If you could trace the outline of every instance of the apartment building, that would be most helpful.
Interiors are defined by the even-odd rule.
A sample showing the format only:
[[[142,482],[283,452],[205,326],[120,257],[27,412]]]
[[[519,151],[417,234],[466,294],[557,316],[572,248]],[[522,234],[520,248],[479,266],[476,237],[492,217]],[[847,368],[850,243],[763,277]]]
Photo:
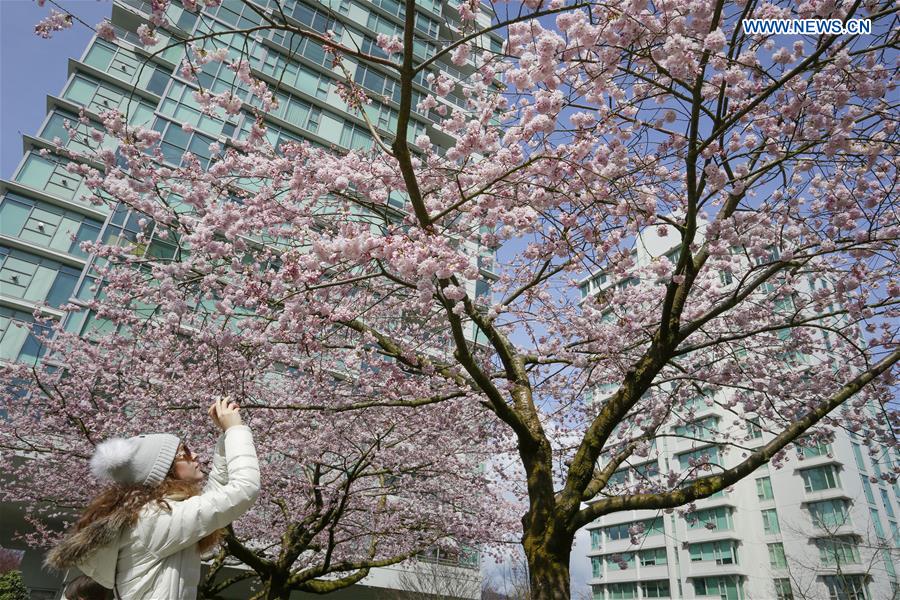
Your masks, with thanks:
[[[839,429],[832,443],[791,450],[782,468],[764,466],[729,489],[696,503],[696,512],[630,511],[606,516],[586,526],[591,542],[585,558],[591,565],[591,596],[596,600],[624,600],[653,598],[746,600],[889,600],[899,598],[897,568],[900,544],[900,484],[887,485],[879,476],[900,458],[888,450],[872,458],[859,437]],[[725,452],[712,441],[718,425],[734,418],[721,404],[722,397],[712,393],[692,399],[694,421],[669,427],[668,436],[655,439],[655,447],[646,458],[634,457],[611,478],[611,483],[625,483],[691,467],[698,458],[709,457],[710,461],[729,468],[741,460],[740,452]],[[679,249],[650,231],[640,238],[632,253],[638,267],[664,255],[674,260]],[[617,285],[629,285],[628,279],[614,280],[599,272],[580,282],[583,298]],[[772,435],[749,422],[746,445],[752,447],[765,443]],[[595,402],[615,387],[593,390]],[[808,281],[809,286],[825,285],[820,281]],[[731,283],[725,273],[723,283]]]

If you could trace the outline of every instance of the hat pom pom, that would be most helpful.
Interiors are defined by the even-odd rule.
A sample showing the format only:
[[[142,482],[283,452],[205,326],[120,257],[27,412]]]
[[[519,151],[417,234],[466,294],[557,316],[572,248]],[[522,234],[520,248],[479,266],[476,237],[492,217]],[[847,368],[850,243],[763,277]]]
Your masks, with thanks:
[[[135,445],[132,440],[121,438],[112,438],[103,442],[96,447],[93,455],[90,461],[90,468],[95,477],[102,480],[109,480],[113,479],[113,472],[128,463],[132,456],[135,450]]]

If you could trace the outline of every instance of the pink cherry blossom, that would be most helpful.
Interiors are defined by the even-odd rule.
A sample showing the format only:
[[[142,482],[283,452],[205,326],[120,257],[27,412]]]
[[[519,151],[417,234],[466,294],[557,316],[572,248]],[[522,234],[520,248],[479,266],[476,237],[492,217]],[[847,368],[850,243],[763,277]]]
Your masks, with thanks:
[[[55,10],[51,10],[49,15],[43,19],[33,28],[36,35],[42,38],[48,39],[52,36],[53,32],[65,30],[72,27],[73,23],[72,14],[60,12]]]
[[[379,47],[400,57],[368,56],[323,34],[343,102],[363,118],[385,90],[367,90],[352,78],[351,63],[373,62],[398,81],[402,102],[429,122],[400,113],[396,131],[371,129],[372,148],[334,151],[304,142],[271,147],[265,110],[276,102],[252,59],[195,42],[180,70],[192,79],[202,65],[221,60],[232,70],[234,91],[191,90],[206,115],[242,114],[249,126],[214,152],[207,166],[188,154],[179,164],[163,164],[159,134],[114,114],[103,115],[104,134],[118,142],[116,150],[47,150],[89,186],[92,201],[137,212],[146,221],[140,235],[82,243],[101,285],[63,309],[92,341],[61,330],[45,346],[61,369],[13,367],[3,381],[24,388],[30,402],[9,403],[0,442],[9,448],[46,448],[40,498],[78,503],[87,493],[78,477],[94,439],[160,422],[207,442],[199,409],[216,392],[238,394],[261,431],[261,453],[272,461],[266,506],[237,525],[240,541],[275,555],[293,515],[308,517],[320,490],[333,503],[349,488],[352,514],[334,527],[385,540],[376,558],[388,560],[449,540],[525,542],[536,600],[567,598],[569,549],[577,529],[614,511],[685,508],[765,465],[788,469],[798,444],[827,439],[841,428],[874,450],[897,449],[898,416],[892,393],[897,373],[898,305],[896,122],[886,109],[897,84],[889,48],[891,14],[875,15],[876,36],[825,36],[812,48],[774,38],[734,36],[740,17],[781,18],[828,8],[782,2],[732,6],[680,1],[638,5],[622,0],[585,10],[528,0],[498,30],[509,32],[501,55],[483,51],[472,77],[439,68],[448,61],[463,67],[478,44],[480,2],[465,0],[458,8],[471,40],[454,37],[427,65],[396,37],[378,39]],[[658,447],[673,437],[722,451],[666,462]],[[29,503],[38,497],[24,473],[3,497]],[[348,560],[370,560],[367,545],[350,543],[337,552]],[[366,455],[362,478],[348,482],[346,464]],[[296,565],[322,565],[315,541]],[[647,477],[632,477],[634,459],[657,466]],[[750,426],[759,423],[766,433],[751,443]],[[703,420],[705,410],[719,415],[714,428]],[[900,460],[883,477],[896,481]],[[70,123],[78,139],[87,123]]]

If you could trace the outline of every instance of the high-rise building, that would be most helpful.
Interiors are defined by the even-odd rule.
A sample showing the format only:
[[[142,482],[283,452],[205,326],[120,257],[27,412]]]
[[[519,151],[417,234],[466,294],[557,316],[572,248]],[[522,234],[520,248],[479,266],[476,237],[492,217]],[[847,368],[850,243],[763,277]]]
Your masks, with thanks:
[[[878,479],[900,459],[888,449],[874,460],[855,436],[838,429],[832,442],[790,451],[782,468],[764,466],[730,488],[696,503],[696,512],[628,511],[604,516],[587,526],[590,543],[586,556],[591,568],[590,587],[594,600],[671,599],[772,600],[889,600],[900,598],[896,563],[899,559],[900,486]],[[651,480],[670,470],[684,470],[706,455],[711,463],[732,467],[742,459],[739,452],[723,452],[713,441],[718,425],[734,420],[734,415],[723,407],[721,393],[694,397],[691,423],[672,424],[654,443],[655,449],[644,458],[634,456],[609,479],[613,484]],[[641,237],[632,252],[636,267],[663,256],[677,260],[678,246],[649,232]],[[580,282],[583,299],[612,287],[631,284],[629,277],[616,280],[597,272]],[[752,448],[772,438],[749,418],[745,445]],[[616,387],[593,389],[593,401],[599,401]],[[728,273],[723,275],[723,284],[730,284]],[[809,287],[828,283],[809,281]]]
[[[224,62],[209,63],[196,75],[200,85],[214,93],[230,89],[246,103],[239,115],[223,117],[202,114],[193,94],[199,86],[181,77],[179,70],[185,48],[175,42],[206,33],[253,28],[263,23],[260,10],[303,29],[331,34],[336,43],[386,57],[376,44],[378,34],[402,35],[404,4],[396,0],[327,0],[322,2],[290,0],[255,0],[255,7],[242,0],[225,0],[197,15],[173,0],[167,13],[171,24],[157,30],[158,43],[149,49],[140,45],[136,30],[150,18],[150,1],[114,0],[110,17],[117,36],[113,43],[95,36],[79,59],[69,59],[69,77],[59,94],[47,97],[48,114],[36,136],[24,135],[24,156],[11,178],[0,183],[0,361],[36,361],[43,351],[36,337],[47,326],[37,324],[31,314],[37,309],[59,321],[58,326],[80,334],[101,326],[87,310],[65,316],[58,306],[91,298],[96,289],[90,259],[80,248],[80,242],[101,239],[108,243],[134,243],[142,216],[122,205],[112,208],[90,204],[82,178],[66,169],[66,160],[51,152],[55,142],[75,151],[87,149],[89,130],[79,125],[79,136],[69,137],[66,122],[76,123],[81,110],[99,129],[100,113],[114,108],[126,114],[129,125],[150,126],[161,134],[160,150],[167,161],[178,165],[187,151],[208,163],[211,143],[225,144],[246,137],[257,117],[251,111],[258,103]],[[303,140],[338,152],[372,147],[373,139],[363,118],[346,107],[335,86],[347,73],[373,100],[365,109],[370,122],[388,142],[398,121],[400,84],[391,71],[347,56],[338,68],[323,45],[307,37],[278,30],[262,30],[251,33],[218,35],[196,43],[208,51],[227,47],[230,57],[249,60],[252,74],[275,90],[279,107],[264,115],[268,140],[276,147],[285,142]],[[454,143],[454,137],[440,127],[441,113],[467,106],[460,87],[438,101],[438,107],[426,110],[416,107],[428,90],[427,75],[441,71],[462,81],[475,70],[475,54],[466,65],[456,66],[443,57],[416,78],[408,140],[426,132],[441,154]],[[459,0],[420,0],[417,4],[414,52],[418,60],[432,57],[448,40],[460,38]],[[56,582],[40,582],[39,556],[26,555],[26,575],[36,597],[55,588]],[[1,506],[0,546],[10,544],[10,532],[22,521],[13,507]],[[478,562],[469,553],[451,567],[462,579],[477,577]],[[376,587],[390,587],[399,576],[390,569],[376,569],[367,581]],[[157,256],[171,256],[175,248],[164,239],[151,238],[143,249]],[[491,274],[484,269],[478,281],[470,282],[471,292],[481,299],[488,294]],[[475,40],[485,50],[499,51],[503,40],[492,32]],[[490,23],[494,13],[484,3],[477,18],[480,26]],[[392,208],[403,210],[402,196],[391,196]],[[490,254],[474,247],[480,258]],[[430,557],[443,564],[450,559]]]

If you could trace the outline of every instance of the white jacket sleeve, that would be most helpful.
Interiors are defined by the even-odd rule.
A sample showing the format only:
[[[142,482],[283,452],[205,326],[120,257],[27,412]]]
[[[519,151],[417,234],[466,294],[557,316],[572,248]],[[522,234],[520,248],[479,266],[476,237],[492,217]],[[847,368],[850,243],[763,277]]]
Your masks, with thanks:
[[[227,460],[225,454],[225,447],[224,443],[225,437],[225,431],[219,437],[217,441],[212,459],[211,469],[204,487],[204,492],[216,490],[223,488],[228,482],[228,475]]]
[[[217,482],[208,486],[202,494],[182,501],[169,501],[171,510],[153,507],[141,515],[135,532],[149,551],[159,558],[165,557],[195,544],[202,538],[234,521],[248,510],[258,495],[260,487],[260,478],[258,462],[250,429],[245,426],[229,427],[223,436],[224,457],[227,465],[227,481],[221,485]]]

